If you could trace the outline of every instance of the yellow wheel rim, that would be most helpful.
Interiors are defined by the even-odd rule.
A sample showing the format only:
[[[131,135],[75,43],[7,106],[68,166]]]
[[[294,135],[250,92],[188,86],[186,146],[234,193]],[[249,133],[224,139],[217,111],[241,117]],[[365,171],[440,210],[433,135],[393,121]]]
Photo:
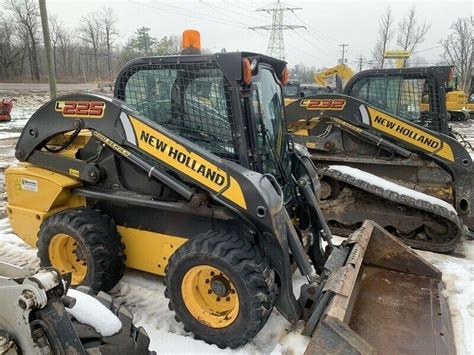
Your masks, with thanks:
[[[59,270],[62,273],[66,273],[70,272],[72,275],[72,285],[78,285],[83,281],[87,273],[87,263],[84,255],[78,244],[74,239],[74,238],[66,234],[61,233],[54,235],[48,247],[49,257],[52,266]]]
[[[239,313],[239,298],[236,289],[228,276],[216,268],[208,265],[202,265],[194,267],[187,271],[182,281],[181,287],[182,297],[187,308],[194,318],[203,324],[213,328],[223,328],[232,324],[236,319]]]

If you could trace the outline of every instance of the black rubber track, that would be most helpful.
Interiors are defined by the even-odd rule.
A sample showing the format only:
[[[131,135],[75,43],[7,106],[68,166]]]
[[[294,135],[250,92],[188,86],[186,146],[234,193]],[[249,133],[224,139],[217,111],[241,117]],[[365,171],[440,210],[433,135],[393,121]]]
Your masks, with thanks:
[[[41,266],[51,266],[48,250],[48,246],[53,236],[60,233],[64,233],[74,238],[84,254],[88,268],[87,274],[82,284],[91,288],[94,292],[110,290],[122,278],[125,268],[125,261],[124,246],[121,242],[121,238],[117,231],[116,226],[112,219],[91,208],[82,207],[64,210],[53,215],[46,219],[40,227],[37,244],[39,258]]]
[[[165,296],[170,299],[169,308],[176,312],[176,320],[183,323],[186,331],[194,333],[196,339],[201,339],[209,343],[215,344],[221,348],[228,347],[235,348],[245,344],[257,334],[265,324],[272,311],[275,302],[277,286],[275,282],[274,271],[269,268],[268,262],[259,248],[239,233],[234,231],[209,231],[191,239],[182,246],[172,255],[166,269],[166,276],[164,282],[166,287]],[[239,299],[239,313],[235,321],[225,328],[211,328],[201,323],[190,314],[185,305],[181,295],[181,285],[183,277],[189,269],[198,265],[211,265],[221,270],[230,278],[236,289]]]

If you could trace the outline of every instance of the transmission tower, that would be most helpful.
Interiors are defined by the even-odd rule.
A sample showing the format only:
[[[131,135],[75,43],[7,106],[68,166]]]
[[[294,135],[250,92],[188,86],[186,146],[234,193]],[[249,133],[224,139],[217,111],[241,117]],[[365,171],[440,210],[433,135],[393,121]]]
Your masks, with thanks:
[[[284,60],[285,58],[285,53],[283,31],[286,30],[292,30],[300,28],[306,28],[305,26],[295,25],[285,25],[283,19],[285,10],[293,12],[302,8],[286,6],[288,5],[282,3],[278,0],[277,2],[262,8],[255,10],[269,13],[272,17],[272,24],[270,25],[248,27],[252,30],[261,30],[270,31],[270,37],[267,50],[267,55]]]

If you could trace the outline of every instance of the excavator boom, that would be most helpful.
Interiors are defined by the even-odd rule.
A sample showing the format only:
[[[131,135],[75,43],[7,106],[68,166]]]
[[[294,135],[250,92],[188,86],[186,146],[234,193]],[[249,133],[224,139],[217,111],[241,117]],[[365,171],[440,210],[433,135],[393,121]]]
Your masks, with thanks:
[[[317,85],[322,86],[328,86],[328,82],[327,79],[334,76],[337,76],[345,83],[354,75],[352,70],[348,66],[344,64],[340,64],[335,66],[316,73],[314,74],[313,78]]]

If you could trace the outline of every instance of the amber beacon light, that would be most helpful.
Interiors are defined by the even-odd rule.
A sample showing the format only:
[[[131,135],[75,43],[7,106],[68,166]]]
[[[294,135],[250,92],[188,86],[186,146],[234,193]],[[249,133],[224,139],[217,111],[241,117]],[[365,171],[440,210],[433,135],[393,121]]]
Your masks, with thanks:
[[[191,30],[185,30],[183,33],[182,40],[183,54],[199,54],[201,51],[201,44],[200,35],[199,31],[190,29]]]

